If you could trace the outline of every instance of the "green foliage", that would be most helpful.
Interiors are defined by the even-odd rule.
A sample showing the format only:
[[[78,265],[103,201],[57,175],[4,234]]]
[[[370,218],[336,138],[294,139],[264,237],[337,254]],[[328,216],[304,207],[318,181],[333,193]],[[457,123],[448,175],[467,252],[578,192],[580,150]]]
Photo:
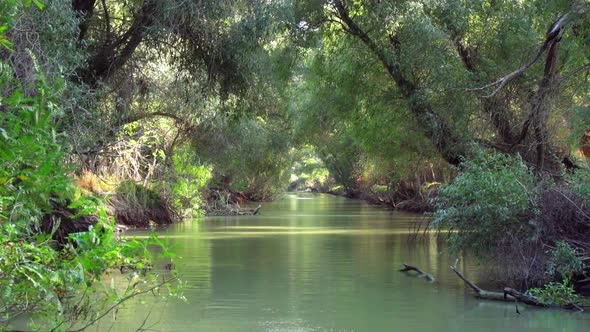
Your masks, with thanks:
[[[299,149],[294,149],[291,151],[294,161],[292,168],[290,189],[302,190],[310,187],[322,191],[327,191],[329,188],[330,173],[320,158],[316,154],[312,146],[305,146]]]
[[[535,178],[519,158],[513,157],[498,153],[491,153],[477,150],[473,159],[463,162],[461,172],[451,184],[442,187],[437,203],[437,210],[435,214],[435,225],[440,228],[449,230],[449,242],[452,250],[456,252],[466,250],[481,256],[492,253],[500,246],[502,240],[508,236],[521,237],[521,231],[528,228],[527,223],[530,216],[535,196]]]
[[[194,143],[197,151],[202,159],[213,166],[213,186],[245,192],[251,198],[257,200],[265,200],[274,198],[284,191],[288,184],[292,162],[289,152],[291,147],[290,132],[284,128],[281,121],[267,121],[264,117],[234,119],[226,117],[220,117],[214,123],[214,127],[206,138]]]
[[[538,299],[541,304],[548,305],[552,305],[565,306],[578,304],[582,301],[582,297],[574,292],[574,288],[569,279],[565,277],[563,283],[555,282],[550,282],[546,284],[541,288],[533,288],[528,291],[531,295]]]
[[[39,0],[4,0],[0,5],[0,49],[3,48],[10,50],[12,50],[13,43],[5,36],[10,27],[13,18],[16,12],[20,6],[27,8],[34,4],[37,8],[41,10],[45,8],[43,2]]]
[[[22,90],[17,90],[9,97],[0,99],[0,105],[6,107],[7,111],[0,112],[0,132],[2,133],[0,149],[0,217],[10,223],[23,220],[27,223],[17,223],[17,227],[28,227],[38,223],[43,213],[50,209],[50,200],[63,203],[72,199],[73,189],[68,183],[66,172],[62,164],[63,153],[58,142],[58,135],[53,128],[53,115],[59,111],[57,107],[48,97],[49,92],[42,84],[36,87],[36,94],[32,97],[26,97]],[[5,75],[0,78],[0,85],[10,85],[10,79]]]
[[[297,142],[313,145],[328,170],[337,183],[344,185],[348,190],[357,189],[359,182],[381,182],[392,177],[399,179],[411,176],[417,171],[416,163],[422,163],[436,158],[434,151],[423,137],[413,129],[416,125],[411,118],[405,104],[400,101],[400,94],[389,79],[381,64],[374,59],[369,52],[358,47],[353,39],[338,36],[335,31],[325,32],[320,48],[310,51],[301,59],[300,77],[293,83],[290,110],[295,121],[295,133]]]
[[[164,287],[170,284],[156,280],[155,274],[149,273],[144,276],[130,276],[130,286],[122,289],[108,286],[104,278],[106,271],[122,266],[140,270],[149,267],[154,256],[149,248],[155,246],[163,248],[162,255],[169,258],[173,256],[162,241],[154,237],[147,241],[126,240],[117,242],[114,230],[114,222],[95,200],[77,197],[63,161],[65,157],[59,143],[60,136],[54,131],[55,115],[61,111],[50,97],[59,93],[59,89],[51,90],[45,81],[40,80],[36,86],[34,95],[27,98],[19,88],[10,96],[0,99],[0,134],[0,252],[0,326],[9,328],[14,319],[24,314],[29,318],[30,328],[45,330],[68,330],[74,327],[83,327],[93,322],[103,314],[130,298],[159,283]],[[68,205],[78,212],[73,221],[61,219],[61,223],[76,222],[86,214],[95,214],[97,222],[86,231],[70,234],[70,242],[59,244],[51,239],[51,234],[41,232],[41,223],[44,218],[54,218],[56,205]],[[10,70],[3,70],[0,83],[11,85]],[[58,223],[52,232],[57,232]],[[172,288],[170,294],[177,294]]]
[[[171,184],[171,188],[173,196],[173,204],[178,211],[184,211],[184,214],[192,217],[196,217],[202,215],[202,191],[208,183],[212,176],[211,167],[204,166],[197,163],[187,150],[185,149],[175,153],[173,157],[175,176]]]
[[[578,169],[575,173],[567,175],[567,179],[569,183],[569,187],[571,191],[572,191],[578,196],[584,200],[588,203],[590,203],[590,170],[586,169]]]
[[[559,275],[566,279],[569,278],[578,273],[582,273],[584,269],[584,264],[582,260],[580,251],[565,241],[558,241],[556,244],[556,248],[552,249],[548,252],[550,256],[547,265],[547,273],[552,276]]]

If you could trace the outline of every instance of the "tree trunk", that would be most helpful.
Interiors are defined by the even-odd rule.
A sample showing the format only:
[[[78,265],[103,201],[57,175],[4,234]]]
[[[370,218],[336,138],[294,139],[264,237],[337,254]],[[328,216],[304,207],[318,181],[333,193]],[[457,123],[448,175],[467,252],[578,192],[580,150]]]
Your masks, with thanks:
[[[349,15],[347,6],[340,0],[335,0],[333,4],[337,15],[346,32],[360,39],[381,62],[408,102],[409,109],[416,121],[422,125],[421,128],[424,134],[433,144],[437,150],[446,161],[453,165],[459,165],[467,153],[467,143],[446,120],[433,110],[430,103],[423,94],[420,88],[407,77],[406,77],[395,59],[395,55],[387,52],[385,48],[379,46],[371,39],[369,35],[356,24]],[[391,36],[393,50],[399,52],[400,43]]]

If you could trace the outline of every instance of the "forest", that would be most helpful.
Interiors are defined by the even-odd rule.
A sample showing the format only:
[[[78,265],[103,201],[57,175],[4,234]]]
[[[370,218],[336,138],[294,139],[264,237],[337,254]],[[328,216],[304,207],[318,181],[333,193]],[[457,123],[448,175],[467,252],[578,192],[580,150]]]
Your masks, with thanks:
[[[241,215],[259,212],[247,208],[279,199],[287,190],[326,193],[429,216],[429,229],[443,237],[451,254],[467,254],[496,268],[497,280],[510,289],[516,300],[536,306],[580,310],[589,306],[590,276],[590,2],[583,0],[176,0],[4,0],[0,2],[0,299],[0,331],[25,318],[30,329],[82,331],[133,297],[161,290],[162,296],[184,299],[182,276],[172,271],[164,276],[149,269],[155,260],[174,260],[176,255],[165,240],[155,235],[142,239],[121,239],[120,233],[129,228],[154,228],[208,215]],[[104,287],[106,272],[132,270],[124,289]]]

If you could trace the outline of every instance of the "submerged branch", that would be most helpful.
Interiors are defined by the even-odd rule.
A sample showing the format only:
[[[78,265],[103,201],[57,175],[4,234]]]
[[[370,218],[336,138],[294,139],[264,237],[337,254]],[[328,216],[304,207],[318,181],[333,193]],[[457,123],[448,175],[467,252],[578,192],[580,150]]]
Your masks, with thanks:
[[[434,276],[425,272],[419,268],[414,266],[403,263],[402,264],[404,267],[405,268],[398,270],[402,272],[414,271],[418,273],[419,275],[419,277],[423,277],[427,279],[428,281],[432,282],[436,281],[435,280]]]
[[[458,270],[457,266],[459,259],[456,259],[454,266],[451,266],[451,268],[456,275],[461,279],[476,293],[476,297],[483,299],[500,301],[513,302],[521,302],[532,306],[547,307],[536,298],[532,296],[522,293],[516,290],[509,287],[505,287],[502,292],[495,292],[484,290],[479,287],[472,282],[463,275],[463,273]],[[517,310],[518,313],[518,307]]]

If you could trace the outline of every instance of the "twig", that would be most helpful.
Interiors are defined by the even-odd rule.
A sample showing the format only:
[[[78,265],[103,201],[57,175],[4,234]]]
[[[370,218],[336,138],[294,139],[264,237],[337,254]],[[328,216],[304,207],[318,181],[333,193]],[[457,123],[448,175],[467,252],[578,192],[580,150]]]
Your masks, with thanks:
[[[177,278],[173,278],[169,280],[165,280],[160,283],[149,288],[138,292],[134,292],[124,297],[119,300],[100,315],[86,324],[79,329],[71,331],[73,332],[80,332],[84,330],[98,321],[104,317],[114,309],[121,305],[123,303],[137,296],[151,292],[156,289],[170,282],[175,280]]]

